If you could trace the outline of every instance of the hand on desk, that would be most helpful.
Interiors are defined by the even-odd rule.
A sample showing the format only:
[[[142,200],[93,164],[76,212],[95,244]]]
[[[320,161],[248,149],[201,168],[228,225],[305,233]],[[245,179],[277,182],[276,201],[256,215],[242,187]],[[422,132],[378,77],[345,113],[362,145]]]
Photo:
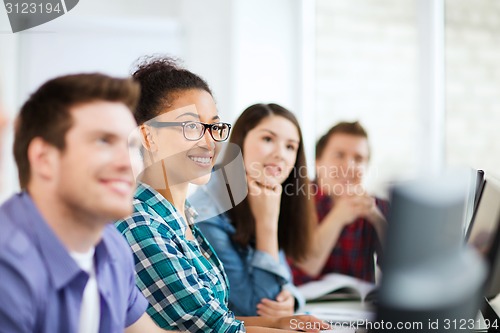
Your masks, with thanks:
[[[326,330],[331,329],[330,324],[319,319],[311,315],[294,315],[296,316],[283,317],[278,319],[278,323],[277,328],[288,330],[298,331],[313,332],[319,332],[322,330]]]
[[[289,316],[293,315],[294,311],[295,299],[291,293],[287,290],[283,290],[277,295],[276,300],[271,300],[264,297],[261,301],[257,306],[257,314],[264,317],[280,317]]]

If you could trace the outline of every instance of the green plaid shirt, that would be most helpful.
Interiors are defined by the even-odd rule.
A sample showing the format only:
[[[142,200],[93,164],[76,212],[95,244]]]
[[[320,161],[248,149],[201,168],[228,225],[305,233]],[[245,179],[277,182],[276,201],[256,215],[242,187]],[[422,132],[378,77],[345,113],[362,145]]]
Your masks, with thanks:
[[[191,223],[196,213],[186,201],[186,217],[190,222],[195,241],[185,239],[187,225],[175,207],[156,191],[146,184],[139,183],[134,198],[134,213],[126,219],[117,221],[115,225],[129,243],[134,255],[137,285],[149,302],[148,313],[160,327],[173,330],[186,330],[190,332],[245,332],[244,326],[227,307],[229,287],[222,265],[211,247],[196,226]]]

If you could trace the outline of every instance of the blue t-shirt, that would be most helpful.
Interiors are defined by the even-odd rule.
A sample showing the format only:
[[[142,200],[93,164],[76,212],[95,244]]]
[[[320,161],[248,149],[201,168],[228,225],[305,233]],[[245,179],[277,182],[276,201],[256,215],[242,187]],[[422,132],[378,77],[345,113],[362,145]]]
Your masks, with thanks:
[[[77,332],[83,292],[88,279],[88,274],[81,270],[41,215],[31,198],[25,191],[13,196],[0,207],[0,278],[0,332],[37,333]],[[124,329],[138,320],[146,310],[147,302],[135,285],[133,260],[129,247],[112,224],[105,228],[102,238],[95,250],[96,277],[101,300],[100,333],[123,333]]]

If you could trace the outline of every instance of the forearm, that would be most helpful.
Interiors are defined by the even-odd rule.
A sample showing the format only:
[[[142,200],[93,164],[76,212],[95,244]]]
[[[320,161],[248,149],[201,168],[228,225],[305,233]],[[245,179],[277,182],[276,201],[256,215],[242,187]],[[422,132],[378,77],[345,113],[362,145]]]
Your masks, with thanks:
[[[256,326],[268,328],[275,328],[275,329],[279,328],[278,324],[278,320],[275,318],[270,317],[254,316],[249,317],[243,316],[241,317],[236,317],[236,320],[237,319],[244,322],[246,328],[248,329],[249,326]]]
[[[279,261],[278,255],[279,251],[279,248],[277,232],[277,223],[270,223],[263,221],[256,221],[256,249],[269,254],[277,261]]]
[[[321,224],[317,226],[313,234],[313,244],[309,253],[303,261],[295,263],[297,266],[310,276],[317,276],[321,271],[331,252],[337,243],[344,226],[344,224],[337,220],[335,215],[329,214]]]
[[[292,331],[286,330],[273,328],[261,327],[252,326],[248,327],[246,325],[246,329],[247,333],[270,333],[277,332],[275,333],[282,332],[294,332]]]
[[[328,324],[313,316],[307,315],[301,315],[297,316],[283,317],[278,318],[274,317],[245,317],[237,318],[246,322],[246,327],[257,326],[263,328],[262,330],[252,330],[249,332],[270,332],[286,330],[298,330],[313,331],[317,332],[321,329],[325,330],[331,328]]]
[[[369,219],[375,230],[377,234],[379,240],[381,244],[384,244],[385,237],[387,226],[387,222],[385,218],[379,210],[377,209],[369,218]]]

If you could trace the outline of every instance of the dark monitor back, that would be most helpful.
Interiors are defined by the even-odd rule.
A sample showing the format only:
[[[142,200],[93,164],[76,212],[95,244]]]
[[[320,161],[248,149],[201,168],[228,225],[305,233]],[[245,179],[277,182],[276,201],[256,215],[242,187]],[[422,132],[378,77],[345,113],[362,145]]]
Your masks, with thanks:
[[[500,243],[500,186],[494,180],[484,180],[483,189],[480,194],[472,221],[466,237],[468,244],[472,246],[484,257],[487,262],[489,267],[489,271],[487,283],[485,290],[485,297],[493,297],[500,292],[500,255],[499,257]]]
[[[463,218],[463,225],[464,235],[467,235],[471,226],[472,219],[482,190],[484,179],[484,171],[471,168],[468,175],[468,187],[466,196],[464,213]]]
[[[479,198],[485,183],[485,174],[483,170],[479,169],[476,174],[476,190],[475,195],[474,204],[476,207],[479,201]]]
[[[383,274],[377,313],[377,322],[424,322],[450,320],[473,319],[477,312],[486,271],[484,263],[476,252],[463,246],[463,215],[467,189],[466,176],[456,175],[437,179],[420,180],[406,184],[402,184],[393,188],[391,199],[391,207],[383,265]],[[409,329],[404,332],[416,332],[421,330]],[[445,332],[444,328],[435,332]]]
[[[384,254],[384,265],[388,265],[387,269],[394,267],[413,266],[417,263],[441,256],[447,257],[450,253],[455,254],[463,245],[463,233],[461,228],[467,189],[466,180],[458,181],[453,176],[439,180],[421,180],[398,185],[393,188],[391,198],[391,206],[387,236],[387,250]]]

